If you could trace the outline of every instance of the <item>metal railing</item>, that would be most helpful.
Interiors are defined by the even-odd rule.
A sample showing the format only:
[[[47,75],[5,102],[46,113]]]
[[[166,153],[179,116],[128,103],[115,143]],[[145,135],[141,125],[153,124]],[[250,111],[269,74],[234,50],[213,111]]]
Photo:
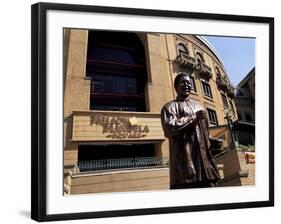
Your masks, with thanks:
[[[207,65],[204,63],[197,63],[196,68],[196,69],[199,73],[200,74],[204,76],[208,79],[210,79],[212,77],[211,68]]]
[[[227,89],[228,85],[228,83],[226,79],[222,77],[217,77],[216,80],[217,85],[223,90],[225,91]]]
[[[230,83],[227,87],[226,91],[228,95],[230,98],[234,98],[235,94],[234,96],[234,91],[235,89]]]
[[[77,162],[77,167],[78,165],[79,172],[102,171],[118,169],[146,168],[157,167],[161,167],[168,166],[169,162],[168,161],[168,157],[137,157],[133,158],[125,158],[111,159],[95,160],[91,160],[81,161]]]
[[[181,52],[178,56],[177,56],[175,61],[178,63],[179,63],[180,66],[184,67],[188,67],[192,69],[194,69],[196,64],[195,59],[186,53]]]

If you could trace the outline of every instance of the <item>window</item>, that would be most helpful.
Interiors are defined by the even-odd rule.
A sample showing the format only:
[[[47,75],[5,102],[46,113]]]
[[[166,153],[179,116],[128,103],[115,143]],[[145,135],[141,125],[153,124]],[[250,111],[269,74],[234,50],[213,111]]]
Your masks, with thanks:
[[[236,95],[237,96],[243,97],[244,95],[244,94],[241,90],[237,90]]]
[[[245,113],[245,115],[246,121],[247,121],[251,122],[252,120],[251,115],[249,113]]]
[[[188,54],[189,53],[187,47],[187,46],[182,43],[179,43],[177,46],[178,52],[179,54],[183,53]]]
[[[137,82],[136,78],[132,77],[120,76],[114,75],[108,74],[110,75],[99,74],[97,74],[93,76],[92,81],[92,92],[97,93],[106,93],[127,94],[125,93],[132,94],[137,94]]]
[[[206,96],[210,98],[212,98],[212,94],[210,85],[208,85],[210,84],[204,81],[201,81],[204,94]]]
[[[216,111],[211,109],[207,108],[209,119],[210,125],[215,126],[217,126],[217,118]]]
[[[190,76],[191,83],[191,87],[192,91],[197,92],[196,88],[195,81],[194,77]]]
[[[220,75],[220,71],[218,67],[216,65],[215,70],[216,74],[219,75]]]
[[[227,98],[225,94],[221,93],[223,104],[225,108],[228,108],[228,103]]]
[[[204,59],[202,55],[201,54],[197,52],[196,55],[196,62],[199,64],[204,63]]]
[[[218,78],[222,77],[221,76],[221,74],[219,69],[216,65],[215,70],[215,72]]]
[[[87,65],[86,72],[91,81],[90,110],[108,110],[131,111],[146,111],[145,104],[144,90],[147,79],[144,47],[137,35],[133,33],[112,32],[100,31],[89,31],[88,46]]]

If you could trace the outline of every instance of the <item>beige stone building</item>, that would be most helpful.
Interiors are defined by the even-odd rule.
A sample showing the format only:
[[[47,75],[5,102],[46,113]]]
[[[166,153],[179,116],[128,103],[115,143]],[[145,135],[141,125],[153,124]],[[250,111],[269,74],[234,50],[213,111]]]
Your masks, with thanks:
[[[173,88],[173,80],[178,73],[187,73],[191,75],[193,87],[190,97],[199,102],[204,106],[207,112],[212,136],[223,139],[223,148],[227,151],[233,142],[228,127],[227,114],[230,122],[237,120],[236,108],[233,100],[234,92],[222,63],[212,46],[203,37],[192,35],[95,31],[72,29],[65,29],[64,34],[64,156],[65,180],[65,192],[72,194],[85,193],[142,190],[169,189],[169,154],[168,141],[164,136],[160,121],[160,110],[165,103],[175,98],[176,94]],[[233,166],[230,166],[230,176],[239,173],[239,165],[238,156],[234,152],[236,160],[230,155],[232,163],[237,162],[237,167],[232,171]],[[224,163],[221,159],[219,163],[223,174]]]

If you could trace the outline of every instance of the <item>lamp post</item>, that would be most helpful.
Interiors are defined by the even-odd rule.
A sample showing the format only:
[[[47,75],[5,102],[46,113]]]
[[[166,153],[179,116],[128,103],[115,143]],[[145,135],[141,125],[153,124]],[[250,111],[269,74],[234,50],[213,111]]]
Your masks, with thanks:
[[[230,121],[231,116],[230,114],[230,110],[229,108],[225,108],[223,111],[225,115],[225,119],[227,119],[227,123],[231,138],[231,140],[232,142],[230,147],[232,151],[235,147],[235,142],[232,131],[232,125]]]

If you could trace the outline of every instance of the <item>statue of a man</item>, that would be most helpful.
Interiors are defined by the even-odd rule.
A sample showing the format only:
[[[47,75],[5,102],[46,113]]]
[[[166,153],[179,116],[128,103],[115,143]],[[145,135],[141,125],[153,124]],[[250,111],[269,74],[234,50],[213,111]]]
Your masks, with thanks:
[[[164,133],[169,140],[170,170],[170,188],[173,189],[207,187],[215,186],[215,184],[220,178],[220,177],[217,167],[210,150],[211,145],[210,143],[208,125],[208,120],[204,108],[197,102],[188,98],[191,90],[191,80],[189,75],[185,74],[180,74],[175,78],[174,85],[178,97],[164,105],[161,111],[161,120]]]

